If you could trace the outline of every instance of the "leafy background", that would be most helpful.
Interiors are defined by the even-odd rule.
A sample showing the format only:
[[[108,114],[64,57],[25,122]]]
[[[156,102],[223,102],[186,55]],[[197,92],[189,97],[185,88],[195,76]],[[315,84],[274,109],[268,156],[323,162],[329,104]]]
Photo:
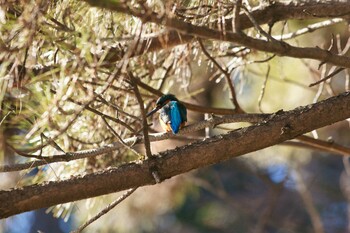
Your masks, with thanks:
[[[10,146],[18,150],[40,154],[39,147],[51,137],[59,147],[51,144],[42,149],[42,155],[52,155],[62,151],[75,151],[99,147],[113,142],[115,138],[99,115],[83,108],[88,105],[102,113],[114,117],[122,122],[108,121],[113,129],[123,138],[128,138],[141,130],[139,106],[128,82],[118,72],[118,67],[126,56],[139,48],[133,46],[137,37],[161,34],[166,28],[150,23],[144,24],[137,18],[92,7],[83,2],[66,0],[56,1],[38,1],[24,3],[8,1],[0,7],[1,38],[0,43],[0,102],[1,106],[0,143],[0,164],[20,163],[32,159],[15,155]],[[135,193],[110,213],[89,227],[88,232],[316,232],[347,232],[349,223],[348,210],[348,160],[331,154],[288,144],[273,147],[173,178],[155,186],[139,188]],[[205,47],[230,73],[242,108],[248,112],[272,112],[282,109],[287,110],[323,99],[346,90],[346,77],[342,73],[332,80],[332,85],[310,88],[309,84],[317,80],[329,70],[324,66],[317,70],[318,62],[281,57],[277,57],[220,41],[204,41]],[[233,108],[224,76],[202,52],[198,40],[188,44],[148,53],[128,59],[128,69],[143,82],[166,93],[174,93],[181,100],[206,106]],[[117,198],[120,194],[119,193],[61,205],[45,210],[21,214],[1,221],[1,232],[68,232],[91,217],[103,207]],[[73,175],[89,173],[137,159],[139,155],[124,149],[105,155],[67,163],[57,163],[16,173],[1,173],[1,189],[54,180],[66,179]],[[334,34],[343,45],[349,37],[348,24],[341,23],[289,40],[290,45],[328,47]],[[213,9],[204,7],[186,13],[193,24],[204,24],[217,20],[227,7],[233,6],[230,1],[223,1],[221,6],[215,1],[164,1],[164,5],[176,2],[178,10],[208,4]],[[153,153],[188,143],[192,140],[233,130],[248,124],[227,124],[205,132],[199,132],[182,139],[152,143]],[[329,139],[349,146],[349,124],[342,122],[309,134],[325,140]],[[275,24],[272,35],[295,31],[317,21],[291,21]],[[155,97],[152,93],[140,90],[148,110],[153,106]],[[205,118],[203,114],[189,112],[189,124]],[[149,1],[155,10],[159,10],[162,3],[155,1]],[[156,119],[151,119],[154,131],[160,130]],[[207,16],[190,19],[191,14],[202,14],[208,12]],[[244,32],[251,35],[257,34],[253,28]],[[142,145],[135,148],[143,154]],[[51,218],[51,214],[63,220]],[[114,85],[108,85],[112,78]]]

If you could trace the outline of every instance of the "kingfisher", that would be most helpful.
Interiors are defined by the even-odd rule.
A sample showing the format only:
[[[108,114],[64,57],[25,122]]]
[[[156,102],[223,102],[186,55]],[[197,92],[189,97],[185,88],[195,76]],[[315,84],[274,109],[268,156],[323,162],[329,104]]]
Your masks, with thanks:
[[[180,128],[184,127],[187,121],[187,111],[185,106],[172,94],[168,94],[161,96],[156,102],[156,107],[152,110],[146,115],[148,117],[152,115],[159,110],[160,110],[159,120],[160,122],[161,127],[167,132],[168,132],[172,131],[174,134],[178,133]]]

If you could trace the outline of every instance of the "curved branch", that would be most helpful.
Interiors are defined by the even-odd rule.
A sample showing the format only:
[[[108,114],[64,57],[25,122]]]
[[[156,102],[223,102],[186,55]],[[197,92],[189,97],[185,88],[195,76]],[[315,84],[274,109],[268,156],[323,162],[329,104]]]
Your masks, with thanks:
[[[311,3],[307,2],[299,3],[289,3],[277,2],[272,5],[254,8],[250,13],[257,23],[260,25],[272,22],[284,21],[290,19],[307,19],[335,17],[341,16],[350,11],[350,4],[336,1],[336,2],[330,1],[332,2],[323,2]],[[155,52],[164,49],[169,49],[179,45],[188,43],[195,39],[195,35],[188,33],[183,33],[175,28],[173,30],[170,26],[168,29],[161,32],[154,36],[141,37],[137,48],[130,52],[130,57],[138,56],[150,52]],[[124,56],[128,49],[124,50],[118,47],[110,47],[103,64],[109,66],[115,62],[120,61]],[[130,14],[129,10],[126,6],[117,8],[115,8],[119,3],[113,5],[109,5],[105,3],[110,1],[100,1],[84,0],[93,6],[98,6],[124,13]],[[253,27],[252,23],[245,14],[241,13],[239,17],[240,26],[240,30],[247,29]],[[35,74],[44,73],[55,68],[57,68],[54,66],[39,68],[33,68],[33,73]],[[227,18],[225,27],[227,32],[232,31],[232,24],[230,18]],[[319,27],[317,26],[311,30],[315,30]],[[290,37],[289,34],[286,36]]]
[[[159,153],[155,158],[136,162],[81,176],[76,176],[69,179],[22,187],[0,192],[0,218],[5,218],[15,214],[31,210],[92,197],[155,183],[154,179],[150,171],[151,167],[155,166],[162,180],[196,169],[217,163],[251,152],[265,148],[297,137],[307,132],[350,118],[350,91],[317,103],[285,112],[279,111],[269,119],[259,124],[233,131],[227,134],[213,137],[171,150]]]
[[[151,22],[159,24],[175,30],[182,35],[178,35],[179,42],[172,40],[172,45],[187,43],[194,37],[199,37],[205,39],[210,39],[235,43],[258,50],[266,52],[274,53],[281,56],[287,56],[297,58],[306,58],[318,60],[322,62],[327,62],[337,66],[350,68],[350,58],[330,53],[329,51],[310,47],[303,48],[290,45],[284,42],[259,40],[246,36],[241,33],[236,33],[232,32],[232,24],[227,19],[226,32],[224,36],[218,29],[214,29],[204,26],[199,26],[179,20],[175,18],[169,17],[165,14],[161,15],[151,12],[146,14],[144,11],[132,9],[126,4],[107,0],[102,1],[84,0],[94,6],[125,13],[135,16],[146,22]],[[332,1],[328,2],[300,2],[284,3],[280,2],[259,8],[252,11],[250,15],[254,18],[256,23],[260,25],[265,23],[274,22],[291,18],[298,19],[332,17],[339,17],[344,16],[350,13],[350,4],[345,2]],[[252,27],[250,20],[244,18],[248,16],[240,15],[241,29]],[[182,34],[187,37],[188,41],[184,40]],[[152,42],[146,41],[147,45]],[[163,41],[162,45],[164,45],[164,40],[158,40]]]

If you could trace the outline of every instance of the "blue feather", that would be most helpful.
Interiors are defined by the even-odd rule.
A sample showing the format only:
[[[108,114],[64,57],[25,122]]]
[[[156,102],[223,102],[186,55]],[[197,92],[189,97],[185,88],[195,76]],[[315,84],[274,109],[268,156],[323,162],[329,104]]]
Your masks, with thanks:
[[[171,101],[170,104],[170,123],[173,133],[178,133],[180,126],[183,121],[181,116],[179,103],[176,101]]]

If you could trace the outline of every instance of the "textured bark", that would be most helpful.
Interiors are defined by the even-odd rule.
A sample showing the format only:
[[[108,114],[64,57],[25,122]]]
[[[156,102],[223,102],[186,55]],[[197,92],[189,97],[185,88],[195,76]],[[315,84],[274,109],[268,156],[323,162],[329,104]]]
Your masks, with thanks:
[[[128,57],[138,56],[150,52],[156,52],[165,49],[169,49],[179,45],[189,43],[199,37],[206,39],[212,39],[236,43],[262,51],[275,53],[281,56],[288,56],[298,58],[308,58],[331,63],[339,66],[346,67],[350,67],[350,61],[349,57],[339,56],[317,48],[302,48],[289,46],[288,44],[258,40],[244,36],[238,33],[232,33],[232,21],[228,18],[225,27],[228,34],[226,38],[222,37],[222,33],[217,28],[201,27],[175,19],[167,19],[171,21],[166,21],[161,17],[153,14],[153,18],[148,16],[147,21],[165,25],[168,31],[153,37],[147,38],[141,38],[136,49],[131,52],[129,50],[129,46],[125,46],[124,48],[114,47],[109,48],[105,60],[104,66],[114,66],[114,62],[120,61],[129,51]],[[274,2],[269,5],[254,8],[251,12],[252,16],[259,25],[266,24],[271,24],[285,20],[326,18],[339,17],[346,17],[350,12],[350,4],[346,1],[290,1],[286,2]],[[128,7],[117,2],[84,0],[93,6],[104,8],[119,12],[133,15],[142,18],[146,16],[130,12]],[[253,27],[252,23],[244,13],[239,15],[240,27],[243,30]],[[43,73],[57,67],[53,66],[39,69],[33,69],[33,74]]]
[[[262,123],[230,132],[224,135],[219,135],[197,142],[158,154],[155,158],[136,163],[131,163],[83,176],[77,176],[66,180],[51,182],[4,191],[0,191],[0,218],[5,218],[23,212],[54,205],[102,195],[135,187],[154,184],[155,182],[150,172],[156,169],[162,180],[196,169],[220,162],[251,152],[284,142],[310,131],[350,118],[350,92],[310,105],[285,112],[281,110]]]
[[[235,43],[261,51],[275,53],[281,56],[286,56],[298,58],[308,58],[330,63],[338,66],[350,68],[350,58],[333,54],[327,51],[316,48],[300,48],[276,41],[267,41],[250,38],[240,33],[232,33],[232,21],[228,19],[225,26],[226,30],[225,35],[216,28],[212,28],[205,26],[199,26],[191,24],[175,18],[171,18],[164,15],[151,14],[147,15],[137,11],[131,11],[127,5],[112,1],[104,1],[84,0],[93,6],[99,7],[136,16],[146,22],[153,22],[167,27],[169,32],[150,38],[140,41],[137,49],[132,52],[131,56],[135,56],[150,52],[171,48],[177,45],[188,43],[197,37]],[[251,10],[252,16],[259,25],[266,24],[272,24],[280,21],[292,19],[310,19],[340,17],[348,17],[350,10],[350,4],[346,1],[286,1],[284,2],[272,2],[271,4],[257,7]],[[113,62],[120,60],[124,55],[126,51],[112,48],[109,52],[106,61]],[[245,14],[240,13],[240,27],[242,30],[253,27],[253,24]]]

